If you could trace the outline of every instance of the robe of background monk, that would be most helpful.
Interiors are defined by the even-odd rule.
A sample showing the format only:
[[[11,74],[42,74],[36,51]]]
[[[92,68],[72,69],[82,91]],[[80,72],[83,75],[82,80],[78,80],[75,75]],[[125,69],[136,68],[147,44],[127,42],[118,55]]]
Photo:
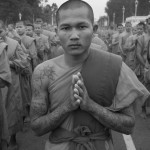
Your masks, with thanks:
[[[32,72],[33,70],[36,66],[36,64],[34,64],[33,60],[37,58],[37,52],[35,44],[35,39],[31,37],[24,35],[22,36],[21,37],[21,41],[25,47],[27,51],[27,55],[28,54],[30,58],[30,61]]]
[[[52,57],[50,56],[52,51],[52,47],[54,42],[54,38],[56,35],[56,33],[51,31],[45,30],[43,28],[42,33],[42,34],[48,37],[49,45],[50,48],[48,54],[48,58]]]
[[[0,42],[0,79],[5,83],[2,83],[4,86],[8,86],[11,85],[11,73],[8,59],[7,54],[7,44],[1,41]],[[1,90],[1,81],[0,82],[0,149],[2,149],[2,140],[6,142],[7,144],[9,141],[9,136],[8,127],[7,116],[5,106],[5,102],[4,102]]]
[[[147,64],[147,53],[148,43],[150,39],[150,37],[148,35],[145,34],[141,35],[137,40],[137,44],[136,51],[138,54],[138,51],[141,51],[141,55],[144,61],[145,65]],[[136,60],[136,67],[135,72],[141,82],[144,83],[144,67],[140,62],[137,57]]]
[[[119,51],[122,53],[123,50],[123,54],[124,52],[125,44],[128,37],[132,35],[131,31],[130,33],[126,32],[124,32],[120,35],[119,40]],[[122,55],[123,61],[125,61],[126,57],[127,56]],[[122,49],[122,50],[121,50],[121,49]]]
[[[6,41],[5,41],[8,45],[8,49],[7,53],[10,64],[12,81],[12,85],[10,87],[6,88],[3,89],[3,93],[5,98],[6,107],[8,124],[9,132],[10,135],[15,134],[21,130],[22,128],[22,118],[23,112],[22,101],[22,97],[20,87],[20,81],[19,76],[20,74],[24,74],[24,70],[26,69],[27,65],[26,54],[25,56],[21,48],[21,47],[17,41],[12,39],[8,37],[6,37]]]
[[[39,35],[41,36],[34,35],[34,37],[36,41],[37,56],[37,64],[39,64],[47,60],[48,59],[48,55],[50,47],[49,46],[48,37],[42,34]]]
[[[105,43],[103,43],[105,42],[101,40],[98,36],[98,34],[94,34],[93,38],[92,39],[92,43],[96,44],[101,46],[101,47],[104,51],[108,51],[108,49]]]
[[[119,33],[115,33],[117,34],[112,35],[112,53],[120,55],[118,54],[120,54],[119,50],[119,38],[120,34]],[[114,43],[117,42],[118,42],[117,44],[113,45],[113,41]]]
[[[30,105],[32,93],[31,90],[31,81],[32,73],[34,69],[37,64],[37,61],[35,65],[35,60],[37,60],[37,52],[35,44],[35,39],[31,37],[24,35],[22,36],[21,37],[21,42],[24,46],[26,49],[26,50],[28,57],[27,57],[28,59],[29,65],[30,63],[29,68],[30,72],[23,74],[20,75],[20,80],[21,90],[23,102],[23,116],[26,117],[28,116],[28,106]]]

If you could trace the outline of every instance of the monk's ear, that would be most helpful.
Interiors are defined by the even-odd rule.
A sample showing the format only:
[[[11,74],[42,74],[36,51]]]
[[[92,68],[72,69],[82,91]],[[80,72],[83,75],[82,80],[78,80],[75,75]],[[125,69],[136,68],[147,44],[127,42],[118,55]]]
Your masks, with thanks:
[[[96,33],[98,29],[98,25],[94,24],[93,27],[93,32]]]

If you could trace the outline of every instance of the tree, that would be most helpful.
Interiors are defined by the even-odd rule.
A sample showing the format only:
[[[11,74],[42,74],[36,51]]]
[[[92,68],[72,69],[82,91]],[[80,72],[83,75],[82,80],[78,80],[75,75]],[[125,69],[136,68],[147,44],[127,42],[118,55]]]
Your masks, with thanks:
[[[34,14],[36,15],[40,15],[41,13],[41,8],[39,7],[40,1],[38,0],[6,0],[8,1],[4,0],[1,0],[0,3],[0,19],[7,23],[14,23],[19,20],[19,13],[23,14],[22,15],[22,20],[26,20],[33,21],[34,15]]]
[[[124,5],[125,9],[125,18],[133,15],[134,0],[109,0],[107,3],[107,8],[106,6],[105,10],[108,15],[110,19],[110,22],[114,21],[113,20],[113,15],[115,12],[116,19],[115,17],[115,22],[118,23],[122,23],[123,14],[123,10],[122,9]]]
[[[113,20],[113,13],[117,14],[116,15],[116,23],[122,23],[123,14],[123,10],[122,9],[124,5],[125,9],[125,18],[132,16],[136,15],[135,14],[135,0],[109,0],[107,3],[107,5],[105,9],[105,10],[108,15],[110,19],[110,22],[114,21]],[[138,4],[137,15],[140,16],[145,16],[149,14],[150,10],[150,0],[138,0]]]

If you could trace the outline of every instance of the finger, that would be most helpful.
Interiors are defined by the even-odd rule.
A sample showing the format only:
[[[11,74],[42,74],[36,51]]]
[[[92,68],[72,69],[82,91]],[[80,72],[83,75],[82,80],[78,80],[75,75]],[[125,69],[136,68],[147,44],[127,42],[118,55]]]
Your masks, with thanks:
[[[80,79],[79,81],[78,79],[77,84],[80,88],[84,89],[84,85],[82,81]]]
[[[76,101],[79,105],[81,103],[80,99],[79,99]]]
[[[74,95],[75,101],[77,101],[79,99],[81,102],[81,97],[79,95],[75,94]]]
[[[72,78],[72,83],[75,84],[76,84],[79,79],[80,78],[76,75],[73,75]]]
[[[74,94],[80,95],[79,94],[79,92],[77,88],[74,89]]]
[[[82,88],[77,85],[79,84],[75,84],[75,89],[77,89],[79,93],[78,95],[82,97],[84,92]]]
[[[83,80],[82,76],[80,72],[77,73],[79,79],[82,81],[83,81]]]

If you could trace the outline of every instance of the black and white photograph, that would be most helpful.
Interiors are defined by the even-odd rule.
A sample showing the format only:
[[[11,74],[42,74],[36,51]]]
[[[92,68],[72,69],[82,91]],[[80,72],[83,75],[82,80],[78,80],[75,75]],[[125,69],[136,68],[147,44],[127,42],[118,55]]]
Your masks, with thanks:
[[[0,0],[0,150],[150,150],[150,0]]]

